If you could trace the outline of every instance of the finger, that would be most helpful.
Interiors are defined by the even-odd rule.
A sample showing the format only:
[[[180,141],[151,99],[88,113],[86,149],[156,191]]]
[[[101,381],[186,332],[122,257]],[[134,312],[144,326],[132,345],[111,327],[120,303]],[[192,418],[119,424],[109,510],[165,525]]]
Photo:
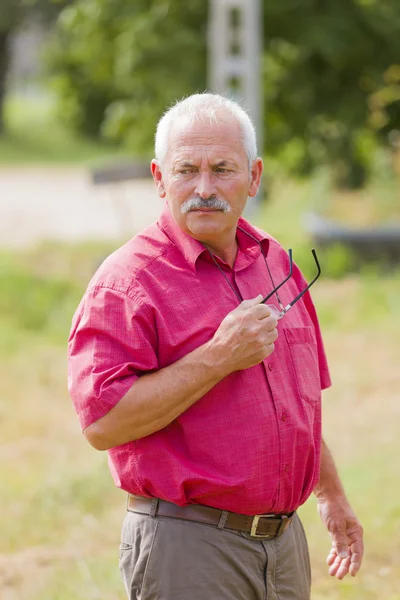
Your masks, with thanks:
[[[262,319],[262,325],[267,331],[271,331],[276,330],[277,332],[278,322],[275,316],[270,315],[269,317]]]
[[[262,320],[271,316],[271,311],[269,307],[263,304],[258,304],[247,309],[246,314],[249,314],[248,315],[256,318]],[[275,321],[277,322],[276,318],[274,316]]]
[[[350,559],[350,556],[345,559],[342,560],[340,565],[336,573],[336,575],[337,579],[341,580],[348,574],[350,565],[351,557]]]
[[[328,555],[326,562],[329,566],[332,565],[337,556],[337,554],[335,550],[333,548]]]
[[[266,358],[268,357],[274,352],[275,348],[275,344],[272,342],[267,344],[266,345],[264,349],[264,358]]]
[[[268,330],[268,343],[271,344],[275,343],[278,338],[278,329]]]
[[[354,577],[359,570],[363,559],[364,549],[362,534],[363,536],[362,529],[357,532],[351,535],[352,543],[350,547],[351,555],[350,574]]]
[[[362,532],[360,532],[356,535],[354,534],[349,536],[351,541],[350,547],[353,554],[357,553],[363,555],[364,551],[363,536]]]
[[[334,532],[331,532],[332,540],[332,544],[336,551],[338,555],[342,558],[347,558],[349,555],[349,541],[347,535],[338,530]]]
[[[260,320],[263,331],[267,331],[269,332],[273,331],[277,331],[277,322],[275,317],[271,316],[265,318]]]
[[[336,556],[336,557],[333,563],[330,567],[328,571],[330,576],[335,576],[341,564],[342,560],[340,556]]]
[[[350,566],[349,573],[354,577],[360,569],[363,557],[363,551],[358,552],[357,551],[353,552],[352,551]]]
[[[261,303],[263,297],[260,293],[257,297],[251,299],[243,300],[239,305],[239,306],[231,312],[238,312],[250,309],[252,307],[257,305]]]
[[[351,561],[349,569],[349,572],[352,577],[355,577],[359,570],[361,566],[361,560],[359,561]]]
[[[268,326],[264,327],[264,325],[258,332],[258,340],[260,343],[268,345],[273,343],[277,340],[278,336],[278,330],[275,328],[270,330]]]

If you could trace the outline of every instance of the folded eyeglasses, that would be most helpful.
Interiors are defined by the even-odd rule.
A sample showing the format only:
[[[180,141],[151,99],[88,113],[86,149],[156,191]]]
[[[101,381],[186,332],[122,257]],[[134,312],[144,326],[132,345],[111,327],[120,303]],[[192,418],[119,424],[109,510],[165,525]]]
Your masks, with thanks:
[[[312,249],[313,257],[317,267],[317,273],[313,280],[308,284],[306,288],[299,293],[286,307],[283,306],[277,293],[280,288],[291,278],[293,269],[292,249],[288,250],[290,268],[289,266],[289,275],[267,295],[262,301],[262,303],[266,303],[275,293],[279,304],[279,309],[275,306],[271,304],[266,304],[271,311],[271,314],[275,316],[279,321],[290,309],[310,288],[314,284],[321,274],[321,270],[315,249]]]

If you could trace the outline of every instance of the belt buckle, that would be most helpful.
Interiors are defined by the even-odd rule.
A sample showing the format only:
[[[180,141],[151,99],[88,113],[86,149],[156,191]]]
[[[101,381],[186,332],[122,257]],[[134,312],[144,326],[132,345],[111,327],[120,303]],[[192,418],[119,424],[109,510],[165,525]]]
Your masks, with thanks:
[[[262,514],[260,515],[255,515],[253,518],[251,527],[250,534],[252,537],[261,538],[268,538],[272,536],[268,534],[267,535],[263,534],[258,534],[257,531],[258,524],[261,518],[268,518],[275,517],[275,515],[271,514]]]

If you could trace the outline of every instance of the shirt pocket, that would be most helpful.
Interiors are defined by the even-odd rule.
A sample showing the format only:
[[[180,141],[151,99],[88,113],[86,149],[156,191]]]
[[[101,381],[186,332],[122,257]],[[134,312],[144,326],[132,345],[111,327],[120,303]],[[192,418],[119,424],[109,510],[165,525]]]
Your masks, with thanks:
[[[292,363],[294,375],[299,395],[304,400],[311,403],[315,403],[320,400],[321,392],[320,379],[318,361],[318,350],[313,328],[310,326],[304,327],[285,328],[284,331],[289,350],[290,359]]]

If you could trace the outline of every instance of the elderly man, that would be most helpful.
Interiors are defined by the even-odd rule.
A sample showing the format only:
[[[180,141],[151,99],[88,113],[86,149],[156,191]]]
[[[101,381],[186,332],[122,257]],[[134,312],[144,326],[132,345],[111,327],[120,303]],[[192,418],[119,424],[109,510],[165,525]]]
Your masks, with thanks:
[[[69,387],[85,437],[97,450],[108,450],[110,466],[116,485],[129,493],[120,549],[120,566],[129,598],[147,600],[264,600],[307,600],[310,596],[310,566],[306,538],[296,510],[314,490],[321,516],[331,535],[333,545],[327,560],[330,574],[342,579],[346,574],[356,575],[363,555],[362,530],[347,500],[328,449],[321,438],[321,390],[331,385],[315,309],[308,292],[277,322],[283,310],[307,286],[298,267],[266,304],[263,300],[289,275],[289,256],[271,236],[247,223],[241,216],[248,197],[257,194],[263,167],[261,158],[257,158],[255,132],[249,117],[236,103],[215,94],[197,94],[182,101],[166,112],[158,124],[152,172],[159,196],[167,200],[160,219],[111,255],[95,274],[74,317],[69,344]]]

